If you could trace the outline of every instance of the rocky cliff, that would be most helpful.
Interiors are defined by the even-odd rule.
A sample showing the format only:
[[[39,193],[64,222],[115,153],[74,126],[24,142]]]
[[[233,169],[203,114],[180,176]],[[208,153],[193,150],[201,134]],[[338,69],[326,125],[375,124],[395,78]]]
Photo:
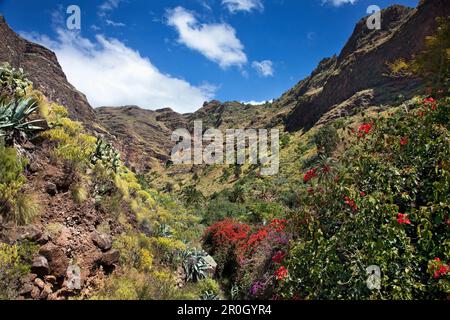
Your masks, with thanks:
[[[43,92],[48,99],[66,106],[69,110],[70,116],[74,119],[82,121],[88,124],[95,120],[95,114],[92,108],[89,104],[85,96],[69,83],[58,61],[56,56],[53,52],[42,46],[23,39],[8,26],[4,18],[0,15],[0,63],[8,62],[12,67],[24,69],[28,77],[33,83],[35,88]]]
[[[390,7],[382,11],[382,30],[369,30],[366,25],[366,17],[358,22],[352,35],[338,57],[334,57],[324,60],[310,78],[303,81],[281,98],[283,103],[294,104],[294,109],[285,121],[287,129],[293,131],[305,128],[309,128],[318,123],[325,114],[343,105],[347,108],[346,112],[351,112],[354,108],[393,102],[400,96],[406,98],[413,96],[422,85],[418,79],[410,78],[391,78],[386,75],[389,71],[387,63],[395,61],[402,58],[407,60],[411,58],[422,50],[426,36],[433,34],[436,28],[436,17],[450,15],[450,6],[447,0],[423,0],[417,9],[396,5]],[[317,74],[321,75],[320,80],[310,86],[312,79],[317,78]],[[327,114],[328,119],[334,115]]]

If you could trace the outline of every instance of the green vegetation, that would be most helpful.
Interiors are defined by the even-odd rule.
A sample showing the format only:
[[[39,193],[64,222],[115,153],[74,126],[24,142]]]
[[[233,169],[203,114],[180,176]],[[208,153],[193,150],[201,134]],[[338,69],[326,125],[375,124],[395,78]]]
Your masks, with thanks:
[[[34,246],[27,243],[20,245],[9,245],[0,242],[0,300],[8,300],[18,298],[19,283],[18,279],[23,276],[24,276],[30,272],[31,258],[37,249]]]

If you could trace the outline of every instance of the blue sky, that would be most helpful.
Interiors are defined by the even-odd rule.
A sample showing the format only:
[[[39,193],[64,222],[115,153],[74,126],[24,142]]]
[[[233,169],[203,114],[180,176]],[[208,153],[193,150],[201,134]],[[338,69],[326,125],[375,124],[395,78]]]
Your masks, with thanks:
[[[180,112],[190,112],[199,108],[204,100],[212,99],[246,101],[263,101],[276,98],[310,73],[323,58],[338,54],[354,29],[355,23],[365,15],[368,7],[374,4],[384,8],[395,3],[416,7],[418,0],[327,0],[164,0],[158,1],[136,0],[72,0],[68,1],[40,0],[0,0],[0,11],[13,29],[29,39],[45,45],[55,51],[70,81],[87,96],[93,106],[136,104],[147,109],[155,109],[169,106]],[[81,8],[81,31],[71,31],[66,28],[67,7],[74,4]]]

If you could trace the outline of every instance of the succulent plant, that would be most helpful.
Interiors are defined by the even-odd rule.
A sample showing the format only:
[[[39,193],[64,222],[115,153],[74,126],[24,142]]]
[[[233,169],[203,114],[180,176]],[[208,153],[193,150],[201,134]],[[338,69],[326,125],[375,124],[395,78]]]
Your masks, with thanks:
[[[34,98],[20,98],[17,100],[4,100],[0,102],[0,137],[4,137],[5,141],[7,145],[12,145],[17,141],[23,140],[25,138],[29,138],[30,135],[37,131],[43,130],[43,128],[37,124],[42,124],[44,120],[34,120],[30,121],[28,120],[32,113],[36,111],[38,107],[37,102]]]
[[[26,75],[22,69],[17,69],[11,68],[8,64],[0,65],[0,95],[3,97],[15,98],[20,97],[26,94],[26,89],[30,87],[33,84],[26,77]]]
[[[220,297],[215,293],[211,291],[206,291],[201,294],[200,299],[206,301],[215,301],[220,300]]]
[[[202,279],[206,278],[206,271],[208,268],[208,263],[206,262],[206,258],[208,255],[205,251],[201,250],[193,249],[188,249],[182,253],[182,265],[186,275],[186,281],[188,282],[193,281],[191,282],[196,282]]]
[[[106,143],[106,142],[99,138],[97,139],[95,152],[91,155],[91,163],[95,165],[100,161],[106,169],[111,170],[116,173],[120,166],[120,155],[111,144]]]
[[[165,224],[160,224],[158,228],[156,233],[158,237],[167,238],[171,238],[173,235],[173,230],[169,225]]]

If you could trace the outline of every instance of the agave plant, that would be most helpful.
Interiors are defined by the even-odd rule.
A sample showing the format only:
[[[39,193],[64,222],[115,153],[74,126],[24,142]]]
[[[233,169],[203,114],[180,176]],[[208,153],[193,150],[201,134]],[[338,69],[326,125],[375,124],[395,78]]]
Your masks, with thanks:
[[[191,282],[196,282],[202,279],[206,278],[206,271],[208,268],[208,264],[205,258],[209,255],[205,251],[201,250],[193,249],[188,249],[182,253],[182,265],[186,275],[186,281],[188,282],[193,281]]]
[[[215,301],[220,300],[220,299],[219,295],[218,295],[212,291],[206,291],[201,294],[200,299],[206,301]]]
[[[31,136],[34,132],[42,130],[44,129],[37,124],[43,123],[43,120],[34,120],[30,121],[28,120],[32,113],[36,111],[38,107],[37,101],[33,98],[21,98],[16,101],[10,100],[4,100],[0,102],[0,137],[3,137],[7,146],[11,146],[15,144],[16,141],[21,141]]]
[[[165,224],[161,224],[158,228],[156,234],[158,237],[165,238],[171,238],[173,235],[173,230],[169,225]]]
[[[96,163],[101,162],[106,169],[111,170],[117,173],[120,166],[120,154],[116,151],[114,147],[106,142],[99,138],[96,143],[96,147],[95,151],[91,157],[91,163],[95,165]]]

